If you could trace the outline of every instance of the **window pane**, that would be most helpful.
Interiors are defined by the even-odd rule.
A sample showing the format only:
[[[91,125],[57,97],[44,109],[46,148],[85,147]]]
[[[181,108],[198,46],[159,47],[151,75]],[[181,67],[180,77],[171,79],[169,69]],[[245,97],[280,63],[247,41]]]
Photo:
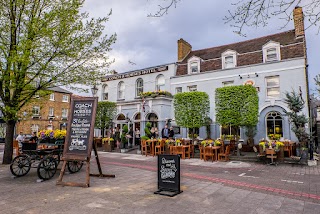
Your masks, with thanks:
[[[182,91],[182,87],[176,87],[176,93],[181,93]]]
[[[234,61],[233,56],[226,56],[225,59],[225,68],[230,68],[234,67]]]
[[[279,86],[279,76],[276,76],[272,77],[267,77],[266,79],[267,83],[267,87],[270,87]]]
[[[190,68],[191,66],[191,72],[193,73],[197,73],[198,71],[198,63],[196,62],[192,62]]]
[[[279,97],[280,95],[280,88],[278,87],[274,87],[276,88],[268,88],[267,91],[267,96],[270,97]]]
[[[227,82],[223,82],[223,86],[229,86],[234,84],[234,81],[225,81]]]

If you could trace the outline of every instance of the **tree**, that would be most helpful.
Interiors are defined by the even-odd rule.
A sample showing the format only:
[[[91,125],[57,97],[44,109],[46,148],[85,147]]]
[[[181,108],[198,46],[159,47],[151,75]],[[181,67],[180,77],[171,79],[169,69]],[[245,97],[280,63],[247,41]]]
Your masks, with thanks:
[[[194,92],[185,92],[174,95],[174,102],[173,100],[175,118],[177,125],[188,128],[192,128],[192,138],[194,138],[194,128],[199,128],[207,124],[207,118],[209,117],[210,103],[208,94],[204,92],[192,91]]]
[[[318,28],[318,33],[320,29],[318,25],[320,18],[320,0],[280,0],[276,1],[272,0],[240,0],[236,3],[231,4],[234,9],[228,10],[228,14],[223,20],[231,24],[231,26],[236,28],[235,32],[241,35],[246,36],[243,33],[243,27],[257,27],[261,26],[264,27],[268,25],[268,21],[273,17],[279,17],[279,19],[284,20],[284,28],[292,19],[293,8],[299,6],[303,8],[304,12],[304,17],[309,23],[306,28],[307,29],[313,26]],[[153,14],[149,14],[148,16],[155,17],[160,17],[168,13],[169,9],[176,6],[180,0],[169,0],[162,4],[163,5],[158,5],[159,8],[157,12]]]
[[[305,127],[308,122],[308,119],[306,115],[301,113],[304,107],[305,103],[305,102],[302,98],[301,94],[299,94],[294,91],[290,92],[286,92],[285,94],[286,98],[284,100],[290,110],[290,112],[286,112],[289,118],[291,123],[293,124],[292,129],[299,141],[302,147],[306,147],[306,145],[308,141],[310,136],[307,132]]]
[[[259,100],[258,95],[256,90],[253,86],[249,85],[240,85],[238,86],[229,86],[216,89],[215,99],[216,109],[216,122],[223,126],[231,125],[229,126],[239,127],[243,126],[250,127],[255,127],[258,121],[258,117],[259,113],[258,110],[259,106],[258,102]]]
[[[112,123],[112,121],[116,114],[116,103],[108,101],[102,101],[98,103],[96,114],[95,127],[100,129],[103,130],[103,134],[102,137],[104,137],[105,129],[109,127]]]
[[[80,12],[85,0],[56,0],[52,1],[42,0],[35,0],[31,1],[21,0],[2,0],[0,4],[0,90],[0,97],[3,104],[0,108],[3,114],[7,126],[6,133],[6,141],[3,159],[3,163],[7,164],[11,163],[13,150],[12,145],[15,125],[17,120],[17,112],[38,92],[48,89],[53,86],[69,86],[75,89],[71,84],[78,84],[93,85],[94,81],[104,75],[106,69],[110,64],[107,54],[111,46],[115,41],[116,35],[107,36],[102,34],[111,12],[105,18],[89,18],[88,12]]]

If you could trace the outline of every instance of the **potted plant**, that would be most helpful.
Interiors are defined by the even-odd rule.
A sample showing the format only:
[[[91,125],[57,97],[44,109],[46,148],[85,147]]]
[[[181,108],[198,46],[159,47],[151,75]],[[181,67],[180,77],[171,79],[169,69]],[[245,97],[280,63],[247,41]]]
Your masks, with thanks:
[[[257,129],[256,126],[247,126],[246,129],[245,134],[248,138],[247,140],[247,144],[249,147],[253,147],[254,145],[254,137],[257,133]]]
[[[111,152],[114,148],[114,139],[112,138],[103,138],[102,141],[102,143],[104,147],[104,151],[109,152]]]

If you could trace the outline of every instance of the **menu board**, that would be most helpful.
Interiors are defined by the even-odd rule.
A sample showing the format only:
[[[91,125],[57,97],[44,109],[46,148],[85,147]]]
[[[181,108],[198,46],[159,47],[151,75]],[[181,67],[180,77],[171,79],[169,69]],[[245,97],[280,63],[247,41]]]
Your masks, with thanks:
[[[64,147],[64,157],[71,159],[78,160],[87,160],[91,155],[93,136],[95,118],[97,103],[97,98],[91,98],[73,98],[71,101],[71,105],[70,114],[68,120],[68,124],[66,141]]]
[[[161,191],[182,192],[180,190],[180,157],[177,155],[159,155],[158,158],[158,189]]]

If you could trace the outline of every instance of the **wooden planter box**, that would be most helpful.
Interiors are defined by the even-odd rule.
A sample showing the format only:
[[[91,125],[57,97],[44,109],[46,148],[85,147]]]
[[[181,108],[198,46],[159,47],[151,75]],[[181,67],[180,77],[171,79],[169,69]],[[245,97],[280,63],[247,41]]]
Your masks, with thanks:
[[[104,143],[103,147],[104,145],[104,151],[108,152],[112,152],[112,151],[114,148],[114,143],[112,142],[110,142],[110,145],[107,141],[106,143]]]

